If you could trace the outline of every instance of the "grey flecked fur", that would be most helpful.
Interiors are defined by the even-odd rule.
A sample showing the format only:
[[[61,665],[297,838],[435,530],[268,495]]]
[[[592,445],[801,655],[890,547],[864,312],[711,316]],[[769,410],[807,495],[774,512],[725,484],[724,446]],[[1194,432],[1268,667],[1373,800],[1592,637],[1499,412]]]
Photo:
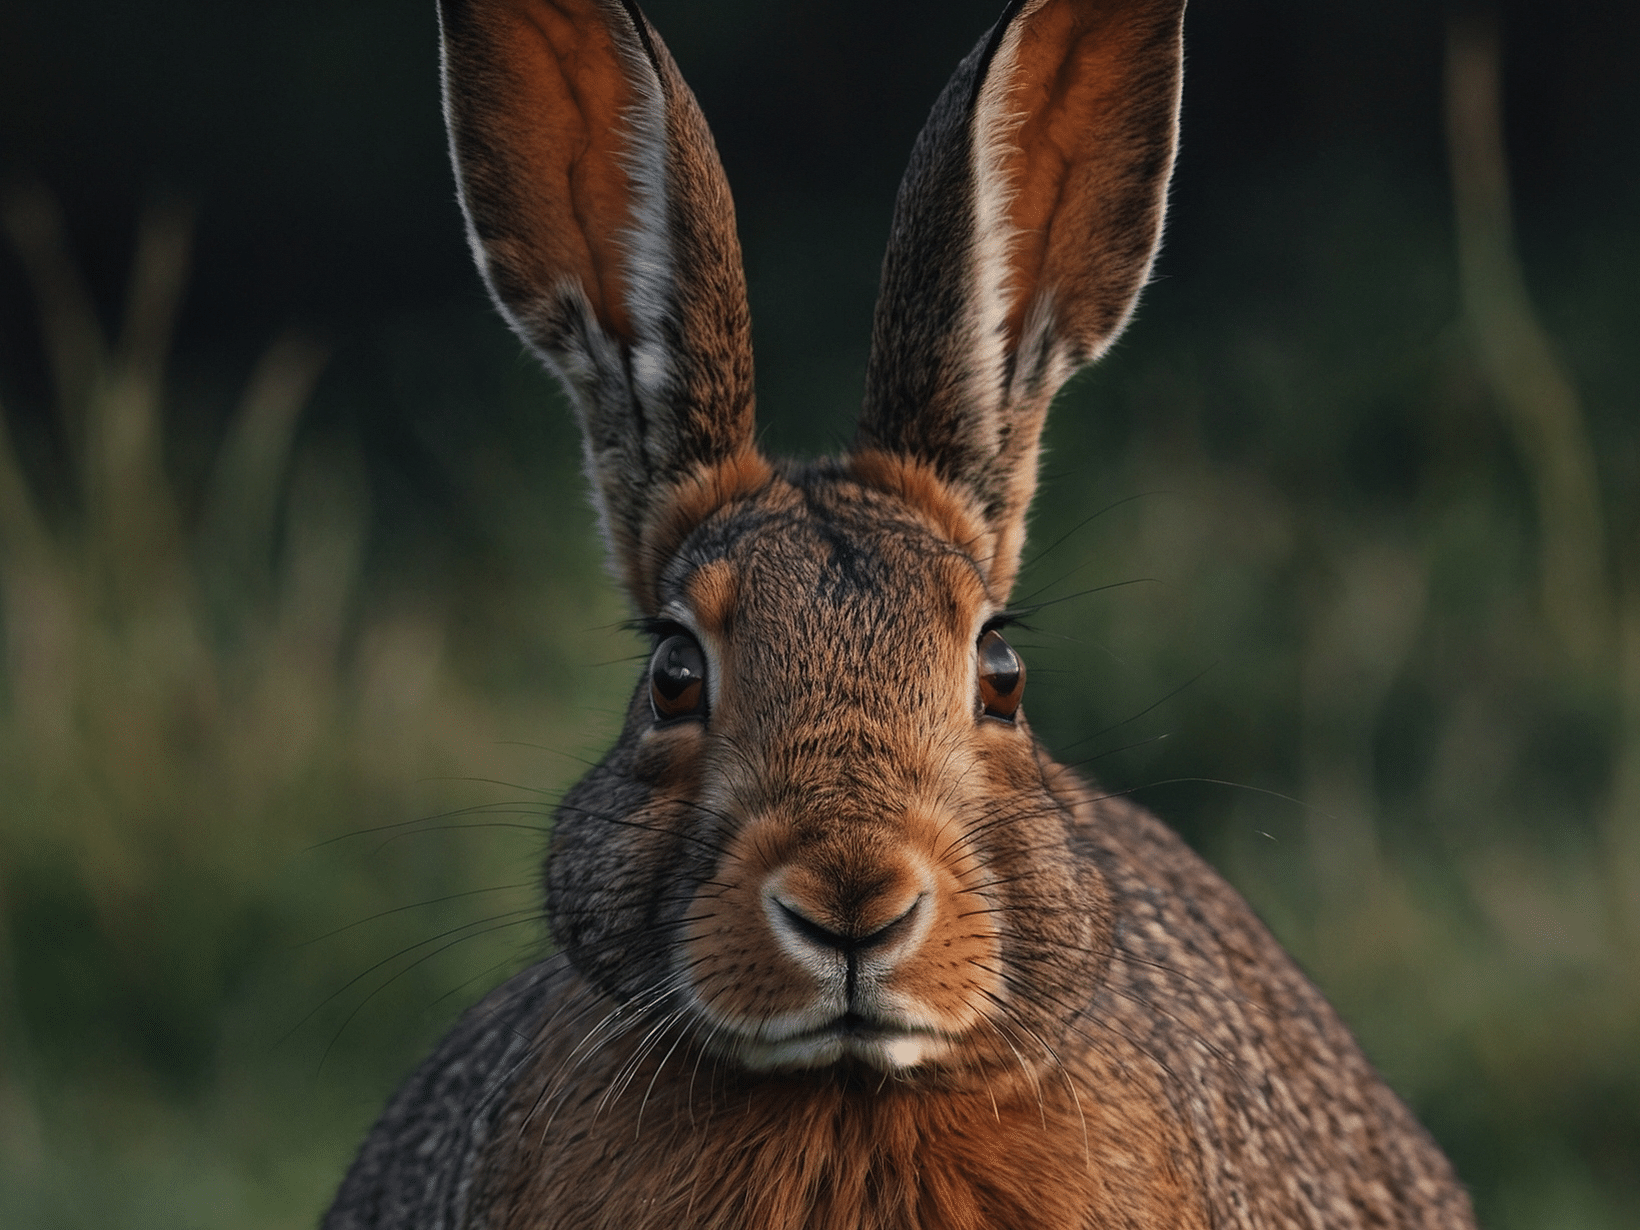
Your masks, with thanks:
[[[397,1092],[371,1130],[322,1223],[323,1230],[380,1230],[387,1227],[423,1230],[458,1230],[479,1225],[468,1218],[469,1191],[493,1128],[519,1074],[532,1058],[534,1037],[562,992],[564,965],[550,958],[520,973],[468,1011],[423,1064]]]

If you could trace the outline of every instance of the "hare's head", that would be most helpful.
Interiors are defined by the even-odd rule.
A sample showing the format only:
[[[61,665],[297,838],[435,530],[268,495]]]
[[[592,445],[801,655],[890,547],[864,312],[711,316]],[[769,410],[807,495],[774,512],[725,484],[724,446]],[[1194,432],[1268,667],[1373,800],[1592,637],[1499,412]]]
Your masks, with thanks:
[[[894,217],[856,442],[843,458],[804,465],[766,461],[754,443],[751,333],[731,201],[708,129],[668,53],[634,4],[617,0],[442,0],[447,119],[475,257],[505,317],[565,383],[584,429],[585,463],[614,563],[655,642],[618,744],[561,805],[547,871],[553,935],[585,978],[634,1009],[683,1014],[700,1042],[755,1069],[857,1064],[948,1075],[1052,1048],[1109,954],[1108,911],[1099,869],[1073,849],[1074,784],[1035,745],[1021,703],[1026,670],[1007,642],[1008,596],[1018,565],[1044,413],[1063,380],[1110,345],[1131,311],[1159,240],[1177,121],[1182,0],[1016,0],[956,73],[919,138]]]

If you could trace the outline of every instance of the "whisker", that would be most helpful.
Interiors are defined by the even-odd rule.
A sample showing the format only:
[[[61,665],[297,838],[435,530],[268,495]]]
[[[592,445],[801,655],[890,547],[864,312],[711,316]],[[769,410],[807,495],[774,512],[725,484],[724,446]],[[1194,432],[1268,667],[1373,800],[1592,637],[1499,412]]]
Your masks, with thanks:
[[[273,1045],[277,1047],[284,1044],[310,1020],[338,997],[372,973],[420,948],[474,927],[519,915],[538,917],[538,909],[533,907],[511,911],[466,923],[410,945],[375,963],[345,983],[306,1014]]]
[[[678,1038],[657,1065],[646,1089],[636,1117],[634,1132],[635,1140],[641,1133],[642,1118],[661,1073],[677,1049],[689,1036],[690,1031],[686,1028],[679,1031]],[[685,1013],[680,1009],[676,1015],[676,1019],[684,1019]]]
[[[1134,493],[1110,503],[1084,518],[1045,548],[1035,553],[1021,568],[1021,573],[1034,568],[1058,548],[1092,523],[1127,505],[1144,499],[1175,494],[1167,489]],[[1031,599],[1027,598],[1018,605],[1027,605]]]
[[[440,821],[468,815],[487,814],[537,814],[522,804],[501,802],[478,804],[396,822],[353,830],[323,840],[304,847],[301,853],[310,853],[328,846],[359,837],[408,828],[433,821]],[[505,808],[509,810],[494,813],[494,808]]]
[[[534,881],[464,891],[388,909],[293,945],[294,949],[305,948],[369,923],[403,912],[475,896],[535,887]]]
[[[1090,797],[1089,802],[1098,802],[1110,799],[1130,797],[1139,791],[1175,784],[1209,784],[1264,795],[1290,803],[1306,811],[1331,819],[1337,818],[1315,805],[1293,796],[1272,789],[1221,779],[1202,777],[1176,777],[1156,780],[1119,790],[1110,791]]]
[[[315,1074],[322,1073],[325,1061],[348,1026],[374,997],[398,979],[426,962],[460,944],[485,935],[515,927],[536,920],[533,909],[529,916],[495,924],[459,937],[420,957],[392,975],[368,993],[353,1009],[343,1021],[322,1054]]]
[[[1119,721],[1093,732],[1058,749],[1060,754],[1094,740],[1141,719],[1180,695],[1218,668],[1219,662],[1215,661],[1144,708]]]

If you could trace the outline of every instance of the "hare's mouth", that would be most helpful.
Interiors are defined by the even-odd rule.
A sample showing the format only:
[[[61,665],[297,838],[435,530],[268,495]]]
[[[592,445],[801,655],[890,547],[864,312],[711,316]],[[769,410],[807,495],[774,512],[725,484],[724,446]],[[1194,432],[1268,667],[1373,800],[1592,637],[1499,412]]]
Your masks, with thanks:
[[[753,1070],[766,1070],[822,1067],[847,1060],[856,1060],[884,1070],[897,1071],[908,1069],[943,1054],[950,1044],[944,1034],[847,1010],[820,1026],[779,1038],[746,1039],[737,1047],[740,1061]]]

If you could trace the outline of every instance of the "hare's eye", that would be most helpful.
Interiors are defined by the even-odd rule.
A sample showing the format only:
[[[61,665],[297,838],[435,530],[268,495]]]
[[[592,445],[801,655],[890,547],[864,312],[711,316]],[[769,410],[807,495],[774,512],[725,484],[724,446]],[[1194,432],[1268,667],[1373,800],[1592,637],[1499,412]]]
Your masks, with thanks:
[[[990,630],[982,636],[977,646],[979,691],[984,715],[1012,721],[1021,703],[1026,677],[1024,663],[998,631]]]
[[[684,634],[668,636],[657,648],[650,663],[650,697],[656,722],[663,723],[704,715],[706,705],[705,664],[701,648],[692,637]]]

